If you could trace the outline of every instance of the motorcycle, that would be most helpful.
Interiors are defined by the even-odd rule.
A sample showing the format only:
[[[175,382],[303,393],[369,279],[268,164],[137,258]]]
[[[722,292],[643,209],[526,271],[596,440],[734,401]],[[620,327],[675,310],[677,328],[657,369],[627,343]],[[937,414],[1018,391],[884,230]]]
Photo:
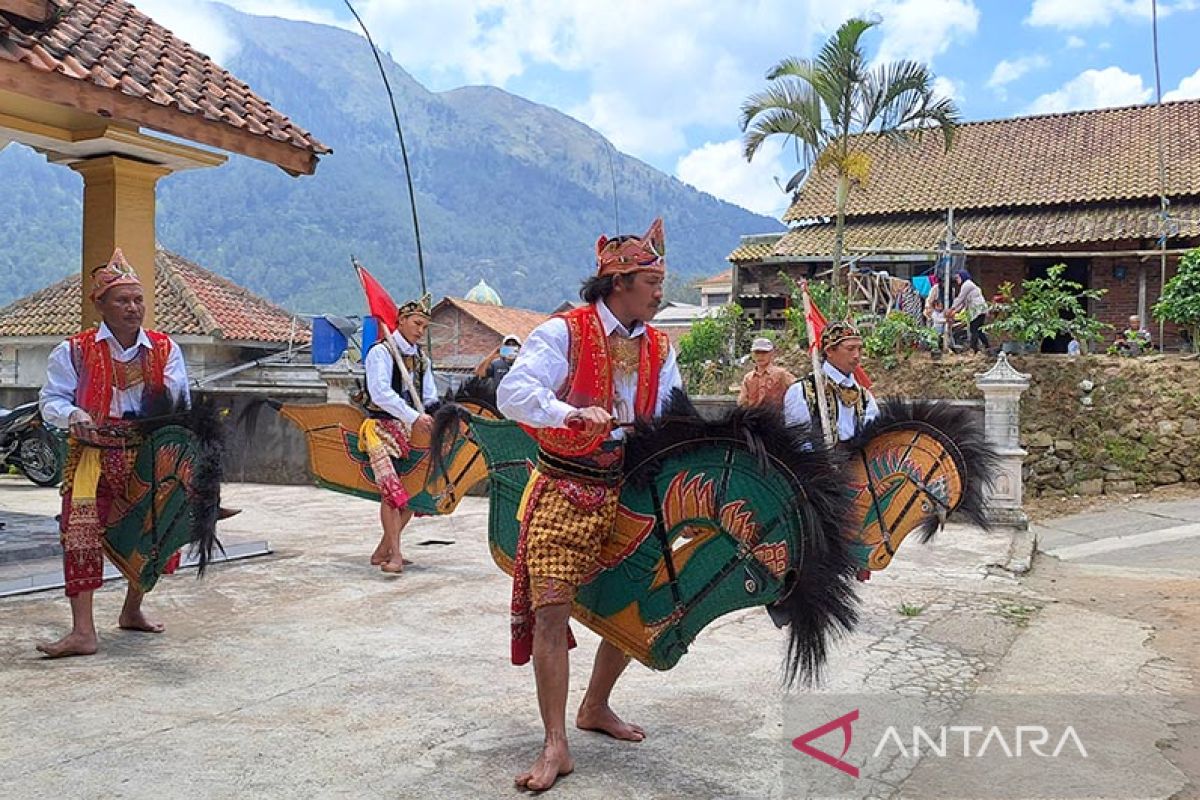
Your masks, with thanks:
[[[40,486],[57,486],[62,479],[65,457],[65,449],[62,444],[62,440],[42,419],[36,401],[22,405],[10,410],[0,409],[0,471],[9,466],[15,467],[34,483]]]

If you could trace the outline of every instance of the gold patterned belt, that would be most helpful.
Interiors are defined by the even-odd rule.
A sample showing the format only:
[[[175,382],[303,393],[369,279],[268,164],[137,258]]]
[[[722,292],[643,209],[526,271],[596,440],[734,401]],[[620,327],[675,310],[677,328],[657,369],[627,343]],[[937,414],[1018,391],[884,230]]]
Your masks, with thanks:
[[[615,486],[621,480],[624,449],[623,443],[618,441],[607,441],[594,454],[584,457],[565,458],[539,449],[537,470],[548,477],[612,486]]]

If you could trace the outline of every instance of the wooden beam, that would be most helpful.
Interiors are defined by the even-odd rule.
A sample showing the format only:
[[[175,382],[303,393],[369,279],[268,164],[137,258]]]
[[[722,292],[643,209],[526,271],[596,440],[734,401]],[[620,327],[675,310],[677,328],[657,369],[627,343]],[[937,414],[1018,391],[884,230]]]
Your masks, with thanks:
[[[0,0],[0,11],[4,11],[38,23],[46,22],[51,17],[51,8],[48,0]]]
[[[293,176],[313,174],[319,157],[311,150],[237,128],[227,123],[211,121],[197,114],[189,114],[173,106],[164,106],[61,74],[43,72],[23,64],[0,59],[0,89],[59,104],[108,119],[126,121],[175,136],[274,164]]]

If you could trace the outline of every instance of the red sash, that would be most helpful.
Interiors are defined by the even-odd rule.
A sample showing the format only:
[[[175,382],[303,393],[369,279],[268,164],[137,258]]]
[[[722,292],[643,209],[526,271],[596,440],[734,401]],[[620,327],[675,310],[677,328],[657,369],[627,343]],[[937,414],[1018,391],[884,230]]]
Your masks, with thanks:
[[[569,337],[568,359],[569,371],[563,390],[558,393],[559,399],[577,408],[596,406],[612,411],[614,402],[613,365],[603,324],[593,303],[559,315],[567,325]],[[650,419],[657,407],[660,373],[669,351],[669,339],[665,334],[647,325],[641,337],[634,411],[637,419]],[[589,455],[602,445],[608,435],[590,436],[564,428],[537,428],[521,425],[550,454],[569,458]]]
[[[97,339],[98,329],[89,329],[69,338],[72,359],[78,378],[76,404],[85,411],[98,423],[108,419],[110,414],[117,368],[110,347],[106,342]],[[149,394],[162,392],[165,388],[165,366],[173,344],[167,335],[155,331],[145,330],[152,346],[149,350],[142,348],[138,356],[143,382],[143,399]]]

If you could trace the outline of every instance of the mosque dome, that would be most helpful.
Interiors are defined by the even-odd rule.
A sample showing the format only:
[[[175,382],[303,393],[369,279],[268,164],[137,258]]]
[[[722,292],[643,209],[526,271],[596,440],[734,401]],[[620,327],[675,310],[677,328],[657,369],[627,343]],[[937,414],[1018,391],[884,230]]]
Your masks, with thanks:
[[[498,293],[483,280],[481,279],[466,295],[465,299],[471,302],[500,306],[504,305]]]

